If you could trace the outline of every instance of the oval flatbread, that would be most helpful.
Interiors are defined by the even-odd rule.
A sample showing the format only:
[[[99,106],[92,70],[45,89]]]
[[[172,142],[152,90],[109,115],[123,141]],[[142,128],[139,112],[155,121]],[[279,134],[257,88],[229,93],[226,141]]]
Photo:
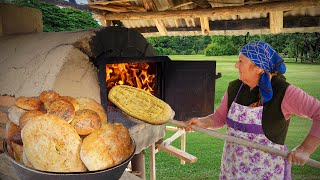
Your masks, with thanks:
[[[7,121],[6,126],[6,131],[5,138],[9,141],[14,142],[14,143],[22,145],[23,143],[21,137],[21,131],[20,127],[16,125],[10,121]]]
[[[124,85],[117,85],[110,90],[107,98],[119,108],[127,114],[135,118],[139,119],[148,123],[158,125],[166,123],[170,119],[172,119],[173,111],[169,105],[160,99],[156,97],[144,90],[130,86]]]
[[[69,123],[71,122],[74,117],[75,113],[75,111],[74,107],[71,102],[61,99],[59,99],[55,101],[49,106],[49,108],[47,112],[49,114],[55,115],[64,119]]]
[[[19,119],[19,126],[22,130],[23,128],[28,121],[33,118],[40,115],[43,115],[44,113],[40,111],[28,111],[24,113],[24,115],[23,113]]]
[[[79,109],[79,105],[78,101],[74,98],[70,96],[62,96],[57,99],[63,99],[68,101],[72,103],[75,109],[75,111],[78,111]]]
[[[94,111],[97,112],[101,119],[102,124],[106,123],[107,121],[107,117],[106,112],[105,112],[103,107],[97,102],[93,99],[84,97],[79,97],[81,98],[77,98],[78,103],[79,101],[80,110],[83,109],[89,109]]]
[[[73,127],[69,124],[63,119],[59,117],[48,114],[44,115],[38,116],[30,120],[25,126],[22,131],[22,139],[24,143],[24,148],[26,157],[31,164],[35,169],[52,172],[83,172],[87,170],[80,158],[81,139]]]
[[[56,92],[52,90],[47,90],[49,91],[45,91],[41,92],[40,96],[39,94],[39,98],[44,104],[44,106],[46,110],[49,109],[50,104],[60,97],[60,95]]]
[[[19,120],[22,115],[27,111],[25,110],[24,110],[16,106],[13,106],[9,108],[8,111],[8,116],[9,120],[18,126],[19,126]]]
[[[128,129],[121,124],[112,124],[108,123],[102,125],[100,129],[93,132],[84,139],[82,144],[80,153],[81,159],[86,166],[90,171],[101,170],[112,167],[121,163],[131,156],[134,149],[134,145],[129,133]]]
[[[101,120],[99,116],[95,111],[88,109],[84,109],[77,111],[75,114],[75,116],[72,121],[71,124],[75,129],[79,135],[87,135],[91,133],[95,130],[99,129],[101,126]]]
[[[40,100],[34,97],[26,97],[22,96],[18,98],[17,97],[15,104],[17,107],[27,110],[37,110],[41,109],[41,108],[43,104]]]

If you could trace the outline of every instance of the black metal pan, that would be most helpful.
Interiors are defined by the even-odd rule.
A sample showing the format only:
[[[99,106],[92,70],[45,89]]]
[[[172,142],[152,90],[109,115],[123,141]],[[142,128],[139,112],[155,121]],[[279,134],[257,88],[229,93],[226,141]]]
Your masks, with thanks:
[[[24,165],[17,162],[10,156],[8,152],[6,139],[3,139],[3,148],[7,158],[11,163],[19,179],[26,180],[81,180],[103,180],[117,180],[121,177],[127,166],[133,157],[135,153],[136,147],[134,140],[132,139],[134,146],[134,150],[131,156],[126,160],[120,164],[116,166],[103,170],[96,171],[92,171],[76,173],[63,173],[47,172],[34,169],[27,167]]]

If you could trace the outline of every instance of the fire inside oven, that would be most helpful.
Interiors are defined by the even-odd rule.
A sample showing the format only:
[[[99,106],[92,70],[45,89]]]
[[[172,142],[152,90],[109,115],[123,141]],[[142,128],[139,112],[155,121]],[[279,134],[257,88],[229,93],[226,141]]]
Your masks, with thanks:
[[[107,99],[108,91],[114,86],[122,84],[140,88],[145,90],[169,104],[175,112],[175,119],[180,120],[185,120],[192,117],[206,116],[214,111],[215,80],[220,76],[215,74],[216,62],[214,61],[172,61],[166,56],[156,56],[152,57],[103,57],[98,60],[99,68],[100,92],[101,99],[101,103],[107,112],[108,122],[117,123],[124,123],[128,128],[136,124],[129,120],[127,116],[123,114],[120,110]]]
[[[108,57],[100,60],[99,71],[101,71],[100,76],[100,87],[101,103],[107,111],[108,122],[125,124],[128,128],[136,124],[134,122],[128,121],[128,117],[107,99],[108,92],[113,86],[120,85],[127,85],[139,88],[144,90],[161,99],[163,99],[163,90],[164,74],[165,62],[170,60],[166,57],[142,57],[136,58],[132,57],[128,58],[124,57],[114,57],[112,58]]]
[[[157,73],[157,68],[156,63],[121,63],[117,64],[107,64],[106,67],[106,74],[107,90],[109,90],[113,87],[117,85],[127,85],[140,88],[154,95],[155,95],[155,91],[157,83],[156,75]]]

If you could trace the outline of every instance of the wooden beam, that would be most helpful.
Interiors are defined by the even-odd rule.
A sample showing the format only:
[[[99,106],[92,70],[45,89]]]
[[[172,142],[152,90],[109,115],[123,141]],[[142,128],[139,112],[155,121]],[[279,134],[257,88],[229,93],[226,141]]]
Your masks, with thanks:
[[[281,32],[283,29],[283,11],[271,11],[269,15],[270,15],[270,31],[272,34],[276,34],[281,33]]]
[[[174,23],[176,28],[180,27],[179,26],[179,23],[177,18],[174,18]]]
[[[184,129],[179,129],[178,131],[169,138],[163,141],[162,144],[170,145],[172,142],[181,136],[186,133]]]
[[[213,31],[211,30],[209,35],[221,35],[226,36],[243,35],[247,34],[249,31],[250,35],[266,34],[270,34],[270,29],[246,29],[244,30],[215,30]],[[297,33],[297,32],[301,33],[305,33],[320,32],[320,28],[318,27],[299,27],[297,28],[283,28],[282,34],[283,33]],[[168,36],[197,36],[202,35],[202,32],[200,31],[171,31],[173,32],[168,31]],[[159,37],[161,36],[159,32],[148,32],[147,33],[143,33],[141,34],[145,37]]]
[[[163,20],[155,19],[154,21],[157,28],[159,32],[162,36],[166,36],[167,35],[167,31],[165,26],[163,22],[161,21]]]
[[[173,131],[178,131],[180,129],[174,126],[166,126],[166,130]]]
[[[210,32],[209,21],[208,17],[200,17],[201,30],[203,35],[208,35]]]
[[[152,0],[143,0],[143,2],[144,6],[147,11],[154,10],[152,11],[157,11],[157,7],[156,6]]]
[[[238,6],[222,7],[207,9],[194,9],[186,10],[164,11],[150,12],[134,13],[130,13],[106,14],[106,20],[123,20],[128,19],[126,20],[139,19],[152,19],[173,18],[199,18],[202,16],[210,17],[211,16],[217,16],[232,15],[236,14],[237,15],[245,13],[265,13],[271,11],[269,10],[276,11],[287,11],[304,8],[308,8],[313,7],[320,6],[320,0],[293,0],[291,1],[285,1],[269,2],[263,3],[244,6]]]
[[[186,152],[186,133],[183,133],[181,136],[181,144],[180,142],[181,146],[181,150],[185,152]],[[185,161],[184,160],[180,160],[180,164],[183,165],[185,164]]]
[[[169,145],[165,145],[167,146],[160,144],[159,145],[158,143],[157,148],[166,152],[172,155],[189,163],[193,163],[197,162],[198,158],[188,153],[176,148],[176,147]]]
[[[149,168],[150,174],[150,180],[156,180],[156,168],[155,163],[156,165],[155,154],[156,154],[155,149],[155,144],[153,143],[149,148],[149,156],[150,168],[149,166],[150,170]]]
[[[169,8],[166,10],[173,10],[189,5],[194,3],[192,2],[187,2],[180,4]]]
[[[195,4],[202,8],[211,8],[211,4],[206,0],[192,0]]]

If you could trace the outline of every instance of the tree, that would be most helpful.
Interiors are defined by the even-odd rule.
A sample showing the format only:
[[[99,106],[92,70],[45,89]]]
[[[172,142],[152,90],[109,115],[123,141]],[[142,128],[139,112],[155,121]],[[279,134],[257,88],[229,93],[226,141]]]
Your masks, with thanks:
[[[43,17],[43,31],[46,32],[70,31],[96,28],[102,27],[97,23],[97,21],[92,18],[92,14],[89,12],[83,12],[78,10],[66,8],[61,8],[57,6],[50,4],[40,2],[36,0],[27,0],[29,1],[23,0],[7,0],[7,2],[20,6],[26,6],[35,8],[41,10]]]

